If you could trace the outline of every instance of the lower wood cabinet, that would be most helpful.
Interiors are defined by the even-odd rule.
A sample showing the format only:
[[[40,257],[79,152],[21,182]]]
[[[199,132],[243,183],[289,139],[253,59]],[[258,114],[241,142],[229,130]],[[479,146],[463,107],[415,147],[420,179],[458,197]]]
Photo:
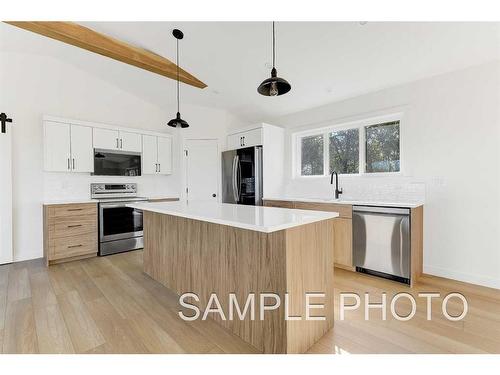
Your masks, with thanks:
[[[339,217],[339,218],[334,219],[334,263],[336,267],[344,268],[346,269],[353,270],[352,232],[352,219]]]
[[[44,205],[43,209],[44,231],[44,255],[47,265],[94,256],[97,256],[98,246],[98,234],[97,203],[81,203],[77,204],[56,204]]]
[[[353,263],[352,236],[352,206],[330,203],[302,202],[296,201],[264,200],[264,206],[272,207],[291,208],[307,210],[327,211],[339,213],[339,217],[334,220],[334,241],[333,245],[334,253],[334,265],[337,267],[349,270],[354,270]]]

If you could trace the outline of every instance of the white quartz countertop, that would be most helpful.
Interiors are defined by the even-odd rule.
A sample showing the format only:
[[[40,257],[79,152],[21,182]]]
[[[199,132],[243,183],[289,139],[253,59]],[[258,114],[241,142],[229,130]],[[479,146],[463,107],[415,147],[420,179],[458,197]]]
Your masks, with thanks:
[[[51,205],[72,204],[94,203],[98,203],[100,201],[97,199],[87,198],[83,198],[79,199],[79,198],[74,199],[70,198],[66,198],[68,199],[63,199],[45,200],[42,205]],[[152,197],[147,197],[147,199],[151,200],[172,199],[180,199],[177,197],[159,196],[156,196]]]
[[[202,221],[245,229],[268,233],[320,221],[334,218],[340,215],[335,212],[329,212],[305,210],[289,209],[269,207],[240,205],[214,202],[188,201],[190,202],[180,201],[182,202],[143,202],[131,203],[126,206],[137,209]]]
[[[330,199],[302,197],[275,196],[273,197],[266,197],[262,200],[294,201],[299,202],[324,203],[332,203],[337,204],[356,205],[377,206],[384,207],[397,207],[412,208],[419,207],[425,203],[422,201],[404,201],[370,200],[352,200],[340,198],[341,199]]]
[[[96,203],[100,202],[96,199],[92,199],[88,198],[86,199],[63,199],[47,200],[42,203],[45,205],[52,205],[71,204],[75,204],[92,203]]]

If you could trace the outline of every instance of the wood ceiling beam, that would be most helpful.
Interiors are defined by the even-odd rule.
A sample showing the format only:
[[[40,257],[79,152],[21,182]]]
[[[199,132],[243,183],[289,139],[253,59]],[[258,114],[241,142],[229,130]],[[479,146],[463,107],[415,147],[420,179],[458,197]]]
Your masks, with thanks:
[[[175,63],[163,57],[152,52],[129,44],[114,38],[110,37],[78,24],[71,22],[52,22],[30,21],[4,21],[8,24],[54,39],[113,59],[175,80],[177,77],[177,67]],[[192,75],[181,68],[179,71],[179,80],[189,85],[200,88],[205,88],[207,85]]]

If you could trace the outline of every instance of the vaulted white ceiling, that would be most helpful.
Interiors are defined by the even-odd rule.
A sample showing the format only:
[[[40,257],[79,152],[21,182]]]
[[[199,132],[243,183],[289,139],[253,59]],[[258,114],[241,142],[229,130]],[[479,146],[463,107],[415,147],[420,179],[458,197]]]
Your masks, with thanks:
[[[363,25],[357,22],[289,22],[277,23],[277,63],[278,75],[287,79],[293,87],[289,94],[273,98],[260,96],[256,91],[258,84],[270,75],[271,49],[271,22],[86,22],[86,26],[175,60],[175,43],[171,33],[172,28],[180,28],[186,34],[180,45],[180,65],[206,83],[209,87],[203,90],[182,85],[181,102],[225,109],[247,121],[260,121],[431,76],[500,58],[499,23],[383,23],[369,22]],[[0,30],[2,37],[2,49],[43,54],[63,60],[160,106],[171,106],[174,99],[175,82],[171,80],[47,38],[2,23]]]

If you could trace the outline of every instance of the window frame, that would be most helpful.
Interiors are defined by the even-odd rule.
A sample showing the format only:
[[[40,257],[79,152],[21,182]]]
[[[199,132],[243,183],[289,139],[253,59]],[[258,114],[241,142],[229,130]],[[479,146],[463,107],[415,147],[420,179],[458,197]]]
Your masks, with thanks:
[[[329,134],[332,132],[353,129],[358,129],[359,143],[359,169],[358,173],[345,174],[343,173],[339,176],[346,177],[374,176],[381,177],[386,177],[402,175],[404,170],[403,154],[404,124],[404,114],[401,112],[346,122],[340,122],[336,124],[304,130],[292,133],[292,147],[293,151],[292,156],[292,172],[294,178],[311,179],[328,177],[330,168],[329,151]],[[366,172],[366,127],[386,123],[386,122],[399,121],[399,132],[400,134],[399,141],[400,170],[396,172]],[[321,175],[301,175],[302,160],[301,149],[302,138],[316,135],[323,135],[323,169],[324,173]]]

